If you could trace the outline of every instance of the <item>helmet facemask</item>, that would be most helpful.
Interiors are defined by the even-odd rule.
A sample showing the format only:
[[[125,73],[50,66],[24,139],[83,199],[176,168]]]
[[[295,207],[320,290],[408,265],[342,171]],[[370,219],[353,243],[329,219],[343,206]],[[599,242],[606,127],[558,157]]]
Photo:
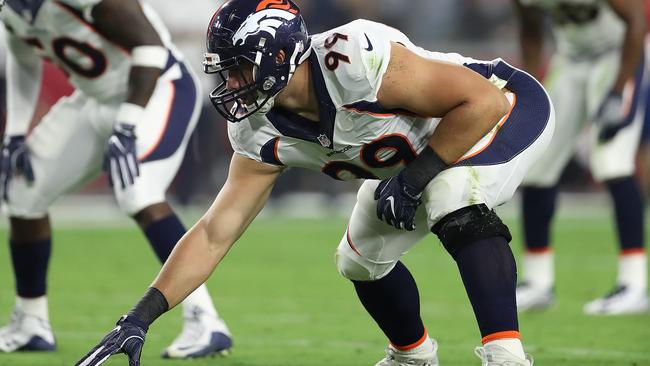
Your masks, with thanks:
[[[220,83],[210,94],[210,99],[219,113],[230,122],[237,122],[254,114],[266,114],[273,106],[273,99],[288,83],[300,63],[306,59],[305,44],[299,41],[290,52],[283,50],[275,52],[275,57],[256,57],[256,61],[244,55],[236,55],[222,60],[219,53],[204,53],[204,72],[210,74],[220,74]],[[228,76],[237,74],[239,80],[246,82],[236,89],[228,89]],[[260,45],[257,55],[274,53]],[[220,53],[224,55],[233,52],[229,50]]]
[[[214,53],[205,53],[204,58],[204,71],[208,74],[218,74],[220,79],[219,85],[209,94],[209,98],[219,113],[230,122],[238,122],[257,112],[266,113],[271,107],[265,108],[269,103],[274,95],[268,92],[275,83],[271,80],[261,81],[259,77],[259,66],[245,56],[236,56],[220,61],[219,55]],[[228,88],[228,78],[235,74],[239,82],[239,87],[235,89]]]

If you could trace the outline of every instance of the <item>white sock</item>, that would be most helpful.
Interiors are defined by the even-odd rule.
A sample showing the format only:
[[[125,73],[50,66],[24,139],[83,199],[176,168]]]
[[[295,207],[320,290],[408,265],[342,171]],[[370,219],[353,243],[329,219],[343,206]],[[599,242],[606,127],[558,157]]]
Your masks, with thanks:
[[[44,320],[49,321],[48,306],[47,297],[46,295],[35,298],[25,298],[17,296],[16,299],[16,309],[18,309],[26,314],[37,317]]]
[[[532,286],[550,289],[554,284],[554,253],[550,250],[541,253],[527,252],[523,255],[523,279]]]
[[[219,317],[218,313],[215,307],[205,284],[203,284],[189,295],[182,303],[184,313],[187,312],[191,312],[192,307],[199,307],[208,314],[217,317]]]
[[[501,347],[505,349],[510,353],[521,359],[527,359],[520,339],[516,338],[505,338],[503,339],[498,339],[485,343],[484,347],[488,348],[491,345],[496,345]]]
[[[617,283],[623,285],[631,287],[645,292],[647,289],[647,257],[645,252],[635,252],[637,253],[621,254],[618,261],[618,272]]]

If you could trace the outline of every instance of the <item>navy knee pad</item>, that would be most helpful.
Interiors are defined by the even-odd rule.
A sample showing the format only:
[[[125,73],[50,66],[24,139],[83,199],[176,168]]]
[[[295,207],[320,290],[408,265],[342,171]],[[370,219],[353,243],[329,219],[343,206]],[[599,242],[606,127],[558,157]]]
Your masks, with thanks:
[[[455,260],[460,251],[466,246],[483,239],[487,239],[497,236],[502,236],[508,243],[513,239],[508,228],[501,220],[494,211],[489,209],[485,204],[478,204],[459,209],[445,216],[431,228],[432,232],[437,235],[445,248]]]

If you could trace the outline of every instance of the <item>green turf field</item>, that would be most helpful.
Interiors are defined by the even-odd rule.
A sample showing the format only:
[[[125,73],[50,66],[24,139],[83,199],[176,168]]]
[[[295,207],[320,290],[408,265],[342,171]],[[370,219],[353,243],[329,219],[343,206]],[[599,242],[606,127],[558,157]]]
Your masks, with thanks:
[[[381,358],[386,341],[359,303],[350,284],[339,276],[334,266],[333,254],[345,226],[345,221],[264,219],[255,223],[212,276],[209,287],[221,314],[227,319],[235,338],[234,352],[230,357],[189,361],[160,360],[159,353],[176,335],[182,325],[178,309],[162,317],[150,330],[143,356],[143,365],[306,366],[369,366]],[[580,312],[583,303],[608,291],[615,275],[615,250],[610,222],[601,219],[583,220],[565,220],[556,226],[558,303],[548,312],[523,315],[520,319],[525,344],[536,360],[536,365],[571,366],[650,365],[650,315],[609,318],[586,317]],[[56,230],[49,282],[51,318],[59,344],[59,352],[48,354],[0,354],[0,366],[71,365],[108,331],[118,317],[137,301],[159,268],[144,239],[136,229],[79,229]],[[472,351],[481,339],[453,261],[432,237],[421,243],[404,258],[419,283],[422,299],[422,314],[430,333],[440,342],[441,365],[479,365]],[[0,250],[0,322],[7,322],[13,303],[13,281],[9,265],[8,250]],[[126,359],[119,356],[106,365],[127,365]],[[519,249],[518,230],[513,230],[515,250]],[[0,242],[6,242],[6,231],[1,231]]]

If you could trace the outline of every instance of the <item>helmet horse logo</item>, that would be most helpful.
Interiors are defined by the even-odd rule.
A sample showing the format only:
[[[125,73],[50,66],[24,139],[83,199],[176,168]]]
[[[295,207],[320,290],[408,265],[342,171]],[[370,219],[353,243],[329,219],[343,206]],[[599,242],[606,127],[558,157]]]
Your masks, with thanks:
[[[286,21],[292,21],[296,16],[297,10],[293,9],[288,1],[284,0],[262,0],[259,4],[255,12],[249,15],[240,26],[233,36],[233,44],[237,45],[241,43],[245,43],[247,38],[265,31],[275,38],[277,29]]]

